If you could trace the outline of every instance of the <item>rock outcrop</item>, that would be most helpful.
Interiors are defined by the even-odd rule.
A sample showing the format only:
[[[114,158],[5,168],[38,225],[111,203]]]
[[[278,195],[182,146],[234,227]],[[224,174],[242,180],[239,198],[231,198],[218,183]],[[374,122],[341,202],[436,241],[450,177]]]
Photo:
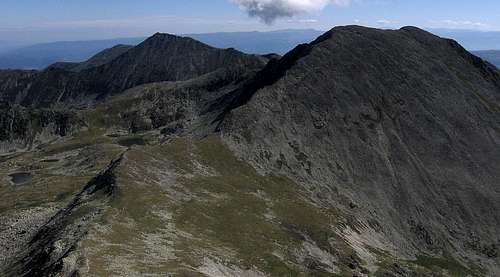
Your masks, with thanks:
[[[165,34],[156,34],[137,46],[132,48],[103,65],[76,72],[63,66],[54,66],[33,75],[29,80],[29,85],[22,86],[24,94],[7,97],[3,95],[12,95],[12,84],[0,91],[0,95],[7,100],[13,101],[24,106],[45,107],[53,106],[57,104],[66,105],[79,105],[93,103],[98,100],[142,84],[164,81],[179,81],[191,79],[223,68],[245,68],[249,70],[261,69],[269,59],[255,55],[248,55],[232,49],[220,49],[214,48],[189,38]],[[18,74],[13,81],[10,75],[3,78],[5,82],[17,84]],[[18,94],[22,91],[18,89]]]
[[[145,274],[183,276],[487,276],[500,275],[500,200],[500,76],[498,69],[466,51],[453,40],[442,39],[412,26],[396,30],[380,30],[356,26],[334,28],[309,44],[300,45],[283,57],[247,55],[230,49],[215,49],[190,39],[158,34],[102,65],[77,72],[55,67],[39,72],[3,72],[0,97],[7,103],[0,119],[0,139],[34,146],[39,134],[50,133],[53,137],[72,136],[38,145],[37,150],[0,156],[0,180],[7,180],[0,190],[0,218],[12,219],[0,225],[0,233],[13,242],[0,239],[0,245],[11,246],[16,255],[0,260],[0,271],[15,276],[45,275],[52,276],[136,276]],[[28,173],[33,178],[16,187],[10,181],[11,172]]]
[[[398,257],[415,257],[424,253],[438,254],[451,253],[459,259],[478,259],[498,270],[499,257],[496,253],[499,246],[500,212],[498,181],[500,177],[500,76],[497,69],[466,51],[454,41],[442,39],[413,27],[386,31],[351,26],[332,29],[312,43],[299,46],[275,64],[271,64],[261,72],[268,72],[232,97],[231,110],[224,115],[220,128],[228,144],[242,158],[250,160],[263,172],[281,173],[291,177],[310,189],[316,202],[323,207],[336,207],[348,212],[359,227],[357,231],[366,247],[384,246],[385,250]]]
[[[62,137],[70,135],[84,127],[86,123],[80,118],[76,112],[72,111],[49,109],[30,109],[15,105],[14,106],[6,105],[0,108],[0,153],[13,152],[17,150],[30,150],[43,143],[47,143]]]
[[[35,79],[37,75],[37,71],[31,70],[30,71],[24,70],[0,70],[0,102],[5,103],[17,103],[21,102],[28,92],[34,79]]]

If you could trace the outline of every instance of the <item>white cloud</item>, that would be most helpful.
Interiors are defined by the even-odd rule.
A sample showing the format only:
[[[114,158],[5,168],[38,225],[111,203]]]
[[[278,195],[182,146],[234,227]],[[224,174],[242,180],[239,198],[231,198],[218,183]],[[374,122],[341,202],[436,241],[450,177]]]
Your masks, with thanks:
[[[243,10],[247,12],[250,16],[259,18],[266,23],[269,24],[273,23],[277,18],[284,17],[291,17],[298,14],[317,11],[321,10],[330,4],[341,6],[348,6],[351,2],[351,0],[229,0],[238,5]]]
[[[390,20],[384,19],[379,19],[381,20],[377,20],[377,24],[382,25],[388,25],[392,23]]]
[[[293,20],[291,19],[286,21],[289,23],[305,23],[303,24],[310,23],[316,23],[319,21],[316,19],[301,19]]]
[[[398,21],[391,20],[387,19],[380,19],[376,21],[376,24],[381,27],[385,28],[389,27],[393,27],[399,25]]]
[[[433,26],[434,27],[443,27],[455,29],[488,29],[491,27],[489,24],[481,22],[476,21],[464,20],[453,20],[448,19],[444,20],[431,20],[430,22]]]

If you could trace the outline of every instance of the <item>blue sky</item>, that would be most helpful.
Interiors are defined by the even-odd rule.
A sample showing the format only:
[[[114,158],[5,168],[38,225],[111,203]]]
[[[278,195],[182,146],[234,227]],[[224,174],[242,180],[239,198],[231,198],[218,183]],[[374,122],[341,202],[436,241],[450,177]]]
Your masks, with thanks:
[[[291,17],[278,18],[273,24],[264,24],[259,18],[251,17],[243,10],[240,0],[22,0],[0,0],[0,41],[38,42],[60,40],[96,39],[120,37],[145,36],[156,32],[183,33],[195,33],[229,31],[271,30],[290,28],[313,28],[325,31],[336,25],[356,24],[388,28],[412,25],[428,28],[443,28],[489,30],[500,30],[500,0],[412,0],[311,0],[322,2],[337,2],[322,8],[293,12]],[[276,0],[287,2],[305,2],[302,0]],[[248,0],[265,2],[275,0]],[[240,6],[235,3],[240,1]]]

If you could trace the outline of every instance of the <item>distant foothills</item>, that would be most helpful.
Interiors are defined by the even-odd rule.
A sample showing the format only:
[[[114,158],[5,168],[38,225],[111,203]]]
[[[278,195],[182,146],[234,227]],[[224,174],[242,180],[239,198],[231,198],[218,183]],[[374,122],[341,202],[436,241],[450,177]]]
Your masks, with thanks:
[[[103,40],[77,41],[67,41],[28,45],[22,46],[13,42],[0,41],[0,69],[42,69],[57,62],[81,62],[86,60],[105,49],[120,45],[136,45],[145,40],[147,37],[135,37],[133,38],[122,38]],[[291,29],[266,32],[227,32],[200,34],[188,34],[184,35],[218,48],[233,48],[251,54],[265,54],[274,53],[283,55],[299,44],[310,42],[324,32],[312,29]],[[440,36],[454,39],[470,51],[500,68],[500,32],[486,32],[466,30],[434,29],[430,32]]]

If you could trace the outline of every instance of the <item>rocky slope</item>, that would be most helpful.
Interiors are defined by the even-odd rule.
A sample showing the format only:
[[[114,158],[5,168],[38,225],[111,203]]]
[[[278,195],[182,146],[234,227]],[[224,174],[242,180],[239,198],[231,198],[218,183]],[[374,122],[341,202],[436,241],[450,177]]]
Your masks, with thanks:
[[[331,30],[310,44],[299,46],[274,65],[268,66],[268,80],[257,79],[256,84],[238,92],[232,102],[234,108],[226,114],[221,126],[222,133],[233,150],[263,172],[281,172],[307,187],[318,205],[345,210],[355,218],[356,237],[349,238],[363,241],[364,251],[380,247],[395,257],[414,258],[424,253],[454,257],[471,261],[478,259],[498,270],[498,248],[500,224],[500,196],[498,188],[500,158],[500,76],[497,69],[468,53],[454,41],[441,39],[418,29],[409,27],[396,31],[384,31],[355,27],[342,27]]]
[[[84,127],[85,123],[79,118],[76,112],[61,110],[35,109],[29,109],[19,106],[13,106],[7,105],[0,107],[0,153],[13,152],[19,150],[29,150],[38,145],[49,142],[58,138],[70,135],[77,130]]]
[[[37,71],[11,70],[0,70],[0,101],[4,103],[17,103],[21,102],[28,92],[33,81],[37,75]]]
[[[79,64],[57,63],[42,71],[0,70],[0,101],[9,106],[20,106],[23,116],[10,116],[11,112],[10,108],[5,110],[0,118],[5,125],[22,126],[22,130],[12,130],[12,126],[4,129],[1,152],[17,149],[32,148],[50,139],[54,139],[62,133],[51,129],[49,123],[31,125],[26,123],[36,121],[40,109],[51,111],[55,114],[73,114],[73,108],[92,104],[101,101],[109,96],[139,85],[162,81],[177,81],[190,79],[208,74],[202,81],[209,91],[243,78],[262,68],[270,58],[245,54],[232,49],[217,49],[192,39],[163,34],[157,34],[136,47],[120,45],[103,51],[87,61]],[[160,114],[161,110],[157,110],[155,115],[160,122],[165,115]],[[85,124],[76,124],[70,128],[76,130]],[[143,124],[133,120],[132,124]],[[159,123],[153,122],[157,128]]]
[[[500,213],[498,184],[500,160],[500,76],[497,69],[465,51],[454,41],[442,39],[412,27],[389,31],[350,26],[332,29],[310,44],[301,45],[281,58],[268,61],[229,50],[212,49],[189,40],[160,34],[97,69],[110,80],[99,84],[106,94],[94,104],[74,111],[78,128],[32,150],[0,155],[0,275],[13,276],[441,276],[495,276],[500,274],[499,245]],[[52,74],[54,89],[65,79],[92,73],[94,68],[73,74],[59,68],[37,74]],[[34,111],[54,111],[58,109],[15,107],[42,119]],[[30,104],[45,106],[52,96],[49,92]],[[76,91],[67,91],[63,103],[75,103]],[[16,180],[16,174],[28,174],[32,178]],[[175,71],[170,62],[183,65]],[[154,56],[163,58],[157,61],[147,60]],[[149,72],[137,71],[132,64]]]
[[[253,55],[248,55],[232,49],[217,49],[189,38],[180,37],[164,34],[157,34],[137,46],[127,51],[105,64],[78,72],[74,72],[65,67],[56,66],[40,72],[30,78],[23,95],[7,98],[25,106],[48,107],[58,104],[69,105],[67,104],[78,105],[92,103],[96,100],[118,93],[138,85],[154,82],[187,80],[223,68],[234,68],[239,67],[254,70],[259,69],[265,65],[267,58]],[[9,91],[1,89],[0,96],[5,99]],[[6,82],[13,83],[16,81],[6,77]]]

